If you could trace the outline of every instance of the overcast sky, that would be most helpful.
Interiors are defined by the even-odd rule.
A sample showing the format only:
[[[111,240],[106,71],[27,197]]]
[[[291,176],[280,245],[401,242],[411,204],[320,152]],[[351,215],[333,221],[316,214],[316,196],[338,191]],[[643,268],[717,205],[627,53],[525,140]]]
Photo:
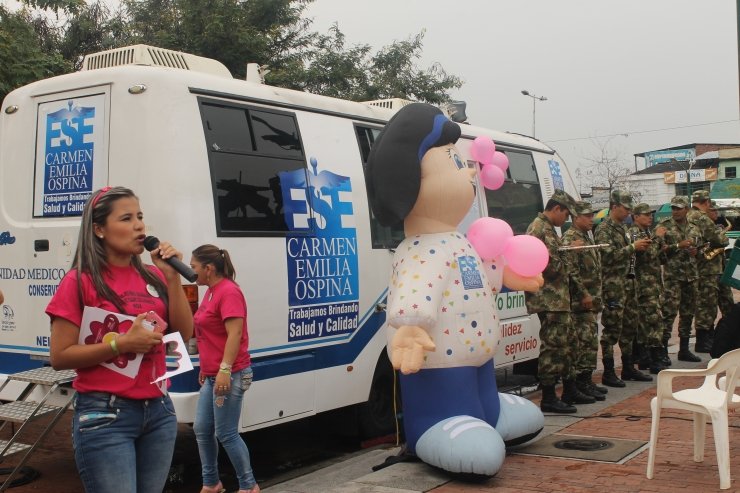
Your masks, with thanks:
[[[607,144],[624,155],[625,164],[634,168],[634,153],[693,143],[740,143],[740,123],[738,119],[738,51],[736,0],[377,0],[358,2],[351,0],[317,0],[307,9],[315,30],[324,31],[336,21],[349,44],[366,43],[378,48],[426,30],[421,68],[439,62],[445,70],[464,79],[464,86],[451,95],[466,102],[470,124],[532,135],[532,99],[520,93],[524,90],[548,98],[536,104],[536,136],[556,149],[572,169],[600,152],[589,137],[618,134]],[[729,121],[721,124],[694,126]]]

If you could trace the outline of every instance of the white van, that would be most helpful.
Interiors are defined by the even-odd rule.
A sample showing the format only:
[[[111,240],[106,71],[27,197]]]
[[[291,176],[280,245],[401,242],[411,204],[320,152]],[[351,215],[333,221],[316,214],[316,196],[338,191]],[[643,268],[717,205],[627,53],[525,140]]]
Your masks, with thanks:
[[[140,45],[86,56],[82,71],[32,83],[10,93],[3,103],[0,124],[0,287],[5,295],[0,328],[0,374],[7,374],[47,364],[50,322],[43,311],[73,259],[82,205],[93,190],[109,184],[130,187],[140,198],[149,234],[170,241],[186,253],[207,242],[229,250],[249,306],[248,325],[256,380],[244,405],[240,431],[265,427],[353,404],[364,403],[365,429],[370,433],[392,421],[393,374],[385,351],[384,308],[392,251],[402,237],[402,229],[382,228],[373,219],[368,206],[363,167],[376,135],[403,101],[358,103],[268,86],[257,80],[235,80],[220,62],[182,53]],[[557,187],[577,196],[575,185],[562,160],[554,151],[533,138],[463,125],[459,149],[467,157],[474,137],[487,134],[511,161],[506,183],[500,191],[480,193],[461,230],[477,217],[489,215],[505,219],[521,234]],[[495,360],[497,367],[538,357],[538,319],[527,315],[522,291],[498,294],[502,336]],[[175,377],[171,389],[180,422],[192,422],[197,396],[197,370]]]

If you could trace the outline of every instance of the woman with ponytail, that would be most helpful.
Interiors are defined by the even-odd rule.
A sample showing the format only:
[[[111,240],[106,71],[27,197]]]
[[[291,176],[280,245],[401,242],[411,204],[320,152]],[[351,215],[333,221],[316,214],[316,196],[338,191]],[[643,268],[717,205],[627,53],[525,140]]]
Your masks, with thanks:
[[[202,468],[203,486],[200,493],[220,493],[225,491],[218,474],[218,441],[223,445],[236,472],[239,483],[239,493],[259,493],[260,489],[253,475],[248,449],[238,432],[238,424],[241,412],[244,392],[249,388],[252,378],[248,348],[247,313],[246,301],[240,287],[234,282],[235,271],[228,252],[213,245],[203,245],[193,250],[190,265],[198,275],[196,284],[208,287],[194,318],[195,331],[200,357],[200,379],[201,386],[194,426]]]

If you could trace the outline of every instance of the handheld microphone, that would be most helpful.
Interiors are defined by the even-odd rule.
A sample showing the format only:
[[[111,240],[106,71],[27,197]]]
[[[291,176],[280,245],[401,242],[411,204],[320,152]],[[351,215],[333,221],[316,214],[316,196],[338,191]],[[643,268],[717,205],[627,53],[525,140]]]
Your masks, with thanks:
[[[177,258],[175,257],[169,257],[164,261],[167,263],[173,268],[183,277],[189,281],[194,283],[197,278],[197,273],[192,269]],[[158,238],[153,236],[147,236],[144,240],[143,244],[147,251],[151,251],[155,249],[159,246],[160,242]]]

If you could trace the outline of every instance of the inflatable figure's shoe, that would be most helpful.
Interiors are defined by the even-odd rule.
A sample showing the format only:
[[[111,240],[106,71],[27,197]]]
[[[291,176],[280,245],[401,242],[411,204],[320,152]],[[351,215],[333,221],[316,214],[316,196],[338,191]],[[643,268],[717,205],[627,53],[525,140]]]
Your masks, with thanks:
[[[456,416],[439,422],[427,430],[417,442],[415,448],[416,454],[422,461],[450,472],[459,473],[468,473],[492,476],[498,472],[502,465],[506,454],[504,442],[498,432],[486,422],[470,416]]]
[[[529,441],[536,436],[542,431],[544,424],[544,416],[538,406],[528,400],[513,394],[499,393],[500,411],[497,423],[495,427],[507,446],[512,446],[521,444]]]

